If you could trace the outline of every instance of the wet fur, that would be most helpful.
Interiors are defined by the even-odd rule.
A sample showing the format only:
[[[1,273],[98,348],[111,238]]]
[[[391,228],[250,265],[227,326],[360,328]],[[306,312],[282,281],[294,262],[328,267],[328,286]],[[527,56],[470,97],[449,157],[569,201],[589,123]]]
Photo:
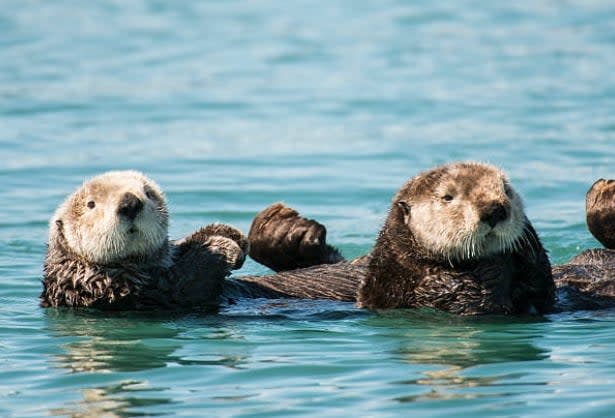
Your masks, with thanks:
[[[45,262],[41,305],[45,307],[91,307],[105,309],[147,309],[201,307],[217,306],[223,287],[224,281],[232,269],[241,267],[247,251],[247,240],[237,229],[224,225],[210,225],[177,242],[169,241],[167,237],[168,214],[164,195],[155,183],[138,172],[126,171],[105,173],[88,181],[61,204],[51,220],[47,254]],[[127,192],[143,201],[143,208],[132,220],[120,215],[118,208]]]
[[[615,180],[611,180],[599,179],[591,186],[586,195],[586,219],[588,228],[595,238],[603,244],[607,248],[615,248]]]
[[[391,209],[373,250],[367,276],[359,292],[358,303],[360,307],[375,308],[431,307],[459,314],[509,313],[546,312],[554,302],[554,286],[549,262],[544,249],[530,222],[525,216],[521,200],[502,172],[493,166],[475,163],[457,163],[436,168],[412,178],[395,196]],[[486,220],[494,207],[501,208],[503,218],[490,227]]]
[[[259,279],[264,283],[284,283],[286,294],[302,297],[321,297],[322,292],[294,291],[308,288],[313,281],[317,289],[328,286],[329,292],[343,296],[344,300],[357,300],[359,306],[372,309],[389,308],[432,307],[461,314],[545,312],[553,305],[554,289],[548,257],[529,220],[525,217],[521,200],[501,171],[492,166],[475,163],[459,163],[440,167],[418,175],[401,188],[395,197],[388,217],[371,254],[353,265],[353,272],[345,274],[351,264],[337,263],[325,268],[329,278],[328,285],[323,282],[323,266],[301,269]],[[274,235],[278,220],[270,207],[262,211],[271,215],[263,225],[261,215],[256,217],[249,236],[250,242],[267,243],[267,236]],[[485,226],[486,213],[490,213],[496,205],[505,213],[506,219],[498,221],[494,227]],[[320,240],[324,247],[324,233]],[[274,262],[263,262],[271,266]],[[272,258],[277,251],[271,251]]]
[[[250,241],[250,257],[276,271],[283,271],[323,264],[335,263],[343,260],[341,254],[334,248],[326,244],[326,228],[316,221],[299,216],[297,211],[280,203],[275,203],[259,213],[254,219],[249,233]]]

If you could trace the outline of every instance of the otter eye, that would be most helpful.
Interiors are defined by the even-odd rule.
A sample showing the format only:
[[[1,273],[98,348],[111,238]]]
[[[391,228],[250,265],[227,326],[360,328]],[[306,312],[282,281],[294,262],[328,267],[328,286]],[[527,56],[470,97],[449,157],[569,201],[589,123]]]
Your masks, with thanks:
[[[450,194],[445,194],[442,198],[443,201],[449,202],[453,200],[455,198]]]
[[[87,207],[90,209],[94,209],[96,205],[97,204],[93,201],[88,201],[87,203]]]
[[[155,194],[152,190],[148,189],[144,191],[147,198],[151,200],[155,198]]]

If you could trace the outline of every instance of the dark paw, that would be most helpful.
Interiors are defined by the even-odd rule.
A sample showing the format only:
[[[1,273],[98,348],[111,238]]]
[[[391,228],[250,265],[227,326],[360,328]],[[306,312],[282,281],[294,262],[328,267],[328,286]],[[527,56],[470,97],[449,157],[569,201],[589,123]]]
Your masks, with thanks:
[[[588,227],[593,236],[607,248],[611,249],[615,249],[615,207],[614,203],[615,191],[615,180],[610,180],[600,179],[591,186],[586,195],[586,219]]]
[[[329,264],[344,260],[336,249],[326,244],[326,228],[318,222],[301,217],[295,210],[277,202],[263,210],[255,217],[250,230],[248,238],[250,246],[250,257],[276,271],[282,271],[322,264]]]
[[[212,253],[220,255],[228,266],[230,270],[235,270],[241,268],[245,260],[246,254],[244,250],[237,244],[237,242],[229,238],[218,235],[216,235],[209,238],[205,244]]]
[[[211,224],[195,232],[189,236],[174,242],[179,249],[179,256],[194,247],[205,248],[212,254],[217,254],[225,264],[229,271],[233,269],[237,269],[242,266],[248,251],[248,240],[239,230],[231,226],[222,224]]]
[[[209,237],[218,236],[228,238],[235,242],[239,246],[243,252],[248,253],[248,240],[246,236],[238,229],[229,225],[221,224],[211,224],[201,229],[199,233]]]

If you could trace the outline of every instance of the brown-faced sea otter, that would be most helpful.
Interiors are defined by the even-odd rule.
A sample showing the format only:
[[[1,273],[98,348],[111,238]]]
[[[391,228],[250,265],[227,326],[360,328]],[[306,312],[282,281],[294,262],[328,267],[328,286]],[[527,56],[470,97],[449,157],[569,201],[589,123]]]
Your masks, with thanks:
[[[296,297],[322,297],[323,288],[335,299],[357,300],[359,306],[373,309],[430,307],[459,314],[503,314],[536,312],[543,313],[553,309],[555,287],[547,255],[533,227],[525,215],[521,199],[502,171],[492,165],[470,162],[463,162],[440,166],[417,175],[403,186],[394,198],[388,216],[370,255],[352,262],[344,262],[285,272],[263,278],[239,278],[240,281],[252,280]],[[276,215],[293,210],[277,204],[266,209],[256,217],[250,232],[251,254],[255,259],[275,269],[277,260],[275,254],[289,254],[288,246],[295,253],[316,254],[314,261],[327,259],[331,255],[336,255],[324,241],[324,234],[306,241],[295,236],[286,239],[280,238],[280,231],[293,229],[293,218]],[[319,295],[313,295],[309,289],[317,289]],[[295,224],[300,219],[295,211]]]

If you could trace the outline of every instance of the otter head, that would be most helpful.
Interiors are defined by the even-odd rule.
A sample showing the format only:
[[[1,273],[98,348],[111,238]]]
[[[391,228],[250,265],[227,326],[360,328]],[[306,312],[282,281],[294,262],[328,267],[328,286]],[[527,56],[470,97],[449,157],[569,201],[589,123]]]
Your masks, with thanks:
[[[163,193],[157,184],[139,172],[133,171],[113,171],[102,174],[87,181],[58,207],[50,223],[50,252],[56,244],[91,263],[108,264],[131,258],[144,258],[154,254],[165,246],[167,241],[168,219],[166,202]]]
[[[615,249],[615,180],[598,179],[591,187],[587,193],[586,198],[586,217],[588,228],[595,238],[603,244],[606,248]]]
[[[513,251],[524,238],[526,219],[521,198],[513,188],[504,173],[496,167],[487,164],[472,162],[461,162],[441,166],[418,175],[407,183],[394,198],[391,216],[396,217],[410,233],[429,258],[453,263],[472,260]]]

